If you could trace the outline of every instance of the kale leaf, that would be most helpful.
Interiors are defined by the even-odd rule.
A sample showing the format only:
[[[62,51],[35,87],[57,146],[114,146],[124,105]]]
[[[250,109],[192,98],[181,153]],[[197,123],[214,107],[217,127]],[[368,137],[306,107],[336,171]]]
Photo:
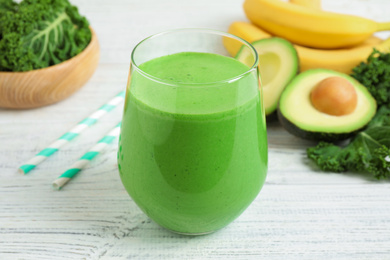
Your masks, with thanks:
[[[16,10],[17,5],[18,4],[12,1],[14,0],[0,0],[0,18],[6,15],[6,12],[12,12]],[[2,37],[2,27],[3,29],[2,23],[4,23],[1,18],[0,21],[0,41]]]
[[[14,11],[16,8],[18,4],[16,3],[12,0],[0,0],[0,12],[10,11]]]
[[[56,64],[69,59],[84,50],[91,40],[91,34],[88,21],[78,13],[78,9],[70,4],[68,0],[24,0],[18,4],[9,0],[0,0],[0,71],[25,71],[43,68]]]
[[[347,146],[341,147],[331,143],[321,142],[316,146],[307,149],[307,156],[314,161],[319,167],[323,171],[341,172],[350,171],[371,173],[375,178],[380,179],[390,178],[390,107],[383,105],[378,110],[374,118],[367,126],[364,131],[359,132],[351,141]]]
[[[382,105],[386,105],[390,103],[390,53],[383,53],[375,49],[374,49],[367,59],[367,61],[361,63],[353,69],[351,76],[353,77],[366,87],[373,97],[376,99],[378,107]]]

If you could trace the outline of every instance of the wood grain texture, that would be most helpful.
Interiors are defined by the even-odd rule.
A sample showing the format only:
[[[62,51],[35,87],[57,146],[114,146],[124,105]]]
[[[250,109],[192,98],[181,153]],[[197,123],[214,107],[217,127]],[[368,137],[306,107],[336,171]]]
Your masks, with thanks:
[[[51,189],[51,182],[76,160],[121,119],[122,107],[117,108],[35,169],[25,176],[17,173],[16,168],[126,87],[130,53],[135,44],[150,34],[179,27],[205,27],[226,31],[232,20],[245,20],[239,0],[205,0],[191,1],[169,0],[164,1],[150,0],[141,1],[135,0],[74,0],[81,12],[88,17],[99,38],[101,49],[101,59],[96,71],[89,82],[81,89],[67,99],[49,106],[21,111],[0,108],[0,260],[19,259],[85,259],[90,260],[113,259],[304,259],[375,259],[390,260],[390,181],[374,181],[370,177],[351,173],[345,174],[322,173],[305,157],[305,149],[315,143],[301,140],[289,134],[276,122],[268,123],[269,157],[269,170],[265,186],[256,200],[238,219],[226,228],[207,236],[189,237],[177,235],[163,229],[148,219],[137,207],[127,194],[120,181],[116,160],[117,145],[112,145],[75,178],[60,192]],[[324,0],[324,9],[360,14],[378,21],[388,19],[389,1],[371,0],[350,1]]]

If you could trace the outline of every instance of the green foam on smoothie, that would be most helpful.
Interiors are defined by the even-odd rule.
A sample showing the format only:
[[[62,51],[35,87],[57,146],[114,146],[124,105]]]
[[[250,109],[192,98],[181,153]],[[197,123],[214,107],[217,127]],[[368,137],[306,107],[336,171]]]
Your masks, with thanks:
[[[257,79],[256,69],[250,69],[249,67],[233,58],[209,53],[186,52],[168,55],[145,62],[138,67],[143,72],[153,77],[149,77],[141,73],[133,73],[130,85],[131,91],[134,96],[145,104],[158,110],[183,114],[193,114],[216,113],[234,108],[243,105],[259,94],[257,88],[248,88],[242,85],[250,85],[257,84],[258,78]],[[228,83],[229,88],[225,88]]]
[[[139,66],[139,68],[151,75],[167,82],[184,84],[188,83],[192,84],[209,83],[227,80],[238,76],[249,70],[249,67],[242,63],[238,62],[232,58],[215,54],[205,53],[185,52],[183,53],[177,53],[157,58],[144,63]],[[229,66],[225,65],[228,62]]]

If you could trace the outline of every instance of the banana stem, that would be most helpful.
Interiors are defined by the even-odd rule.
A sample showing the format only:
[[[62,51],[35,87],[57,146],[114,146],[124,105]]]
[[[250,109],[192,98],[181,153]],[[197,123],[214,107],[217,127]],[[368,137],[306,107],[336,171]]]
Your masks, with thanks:
[[[379,23],[378,24],[378,30],[376,31],[383,31],[390,30],[390,22],[381,22]]]

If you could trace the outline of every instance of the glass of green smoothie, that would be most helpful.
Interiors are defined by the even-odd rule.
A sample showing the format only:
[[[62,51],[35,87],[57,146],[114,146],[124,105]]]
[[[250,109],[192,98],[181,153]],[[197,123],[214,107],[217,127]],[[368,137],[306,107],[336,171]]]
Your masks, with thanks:
[[[158,224],[174,232],[185,234],[206,234],[225,227],[240,215],[258,195],[265,181],[267,169],[267,143],[265,119],[261,93],[259,86],[258,57],[254,48],[244,40],[227,33],[204,29],[178,29],[154,35],[140,42],[134,49],[131,56],[131,62],[118,151],[118,166],[122,183],[131,197],[143,212]],[[237,42],[241,47],[241,51],[247,52],[245,64],[229,56],[223,45],[225,39]]]

